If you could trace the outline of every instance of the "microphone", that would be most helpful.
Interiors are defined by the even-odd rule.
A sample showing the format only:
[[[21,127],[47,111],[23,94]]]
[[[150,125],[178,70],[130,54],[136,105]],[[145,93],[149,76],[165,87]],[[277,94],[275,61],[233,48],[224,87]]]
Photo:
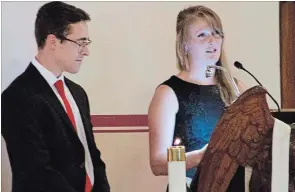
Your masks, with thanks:
[[[240,62],[236,61],[235,60],[234,65],[235,67],[239,69],[243,70],[253,77],[259,85],[263,87],[262,84],[257,80],[259,79],[256,79],[254,75],[244,68],[242,64]],[[278,109],[278,112],[280,112],[280,108],[279,105],[275,99],[270,95],[268,91],[267,92],[267,93],[274,102],[276,105]]]

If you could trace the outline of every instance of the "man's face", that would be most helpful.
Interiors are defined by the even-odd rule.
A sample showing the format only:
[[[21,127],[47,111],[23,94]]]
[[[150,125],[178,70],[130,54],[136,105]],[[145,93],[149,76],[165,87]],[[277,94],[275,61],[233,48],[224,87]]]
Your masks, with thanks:
[[[54,52],[57,64],[58,64],[62,71],[68,72],[73,74],[79,72],[80,66],[84,57],[89,55],[88,44],[90,43],[88,31],[88,27],[86,22],[78,22],[80,23],[71,24],[70,26],[70,30],[69,35],[67,35],[64,39],[62,43],[58,42],[56,48]]]

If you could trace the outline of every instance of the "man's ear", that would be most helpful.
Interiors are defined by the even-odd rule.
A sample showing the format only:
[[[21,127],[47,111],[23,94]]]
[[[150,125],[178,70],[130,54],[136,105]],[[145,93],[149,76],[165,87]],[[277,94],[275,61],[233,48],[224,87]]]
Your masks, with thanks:
[[[58,42],[57,43],[58,40],[55,35],[51,34],[49,34],[46,39],[46,45],[51,49],[56,49],[57,44]]]

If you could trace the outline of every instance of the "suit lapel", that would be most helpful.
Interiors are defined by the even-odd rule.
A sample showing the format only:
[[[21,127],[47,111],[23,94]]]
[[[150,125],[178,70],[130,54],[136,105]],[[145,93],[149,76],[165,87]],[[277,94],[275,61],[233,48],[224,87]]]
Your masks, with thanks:
[[[28,75],[32,81],[33,86],[34,84],[35,92],[36,92],[40,94],[47,102],[48,100],[49,106],[51,106],[56,111],[67,126],[65,126],[68,131],[73,134],[74,134],[75,137],[79,139],[69,118],[63,106],[56,95],[55,94],[50,86],[47,82],[38,71],[31,63],[27,69],[27,71]]]
[[[86,139],[88,134],[88,129],[86,129],[87,123],[87,117],[85,116],[86,112],[85,113],[85,108],[82,108],[83,105],[81,95],[79,95],[77,91],[75,91],[73,86],[71,86],[71,84],[67,78],[65,78],[65,82],[74,99],[79,110],[79,111],[82,121],[86,135]]]
[[[76,134],[75,129],[66,112],[63,106],[55,94],[51,89],[47,94],[43,95],[60,116],[63,120],[67,126],[68,127],[69,127],[71,132],[75,133],[76,136]]]

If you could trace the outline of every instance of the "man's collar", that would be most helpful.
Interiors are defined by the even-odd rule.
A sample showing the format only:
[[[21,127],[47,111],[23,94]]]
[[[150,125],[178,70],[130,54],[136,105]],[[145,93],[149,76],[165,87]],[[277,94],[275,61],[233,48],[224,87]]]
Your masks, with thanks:
[[[48,83],[51,87],[52,86],[54,85],[56,81],[61,80],[64,82],[64,75],[62,74],[58,77],[55,76],[52,72],[47,69],[42,65],[40,64],[38,60],[34,57],[31,62],[37,69],[43,77]]]

